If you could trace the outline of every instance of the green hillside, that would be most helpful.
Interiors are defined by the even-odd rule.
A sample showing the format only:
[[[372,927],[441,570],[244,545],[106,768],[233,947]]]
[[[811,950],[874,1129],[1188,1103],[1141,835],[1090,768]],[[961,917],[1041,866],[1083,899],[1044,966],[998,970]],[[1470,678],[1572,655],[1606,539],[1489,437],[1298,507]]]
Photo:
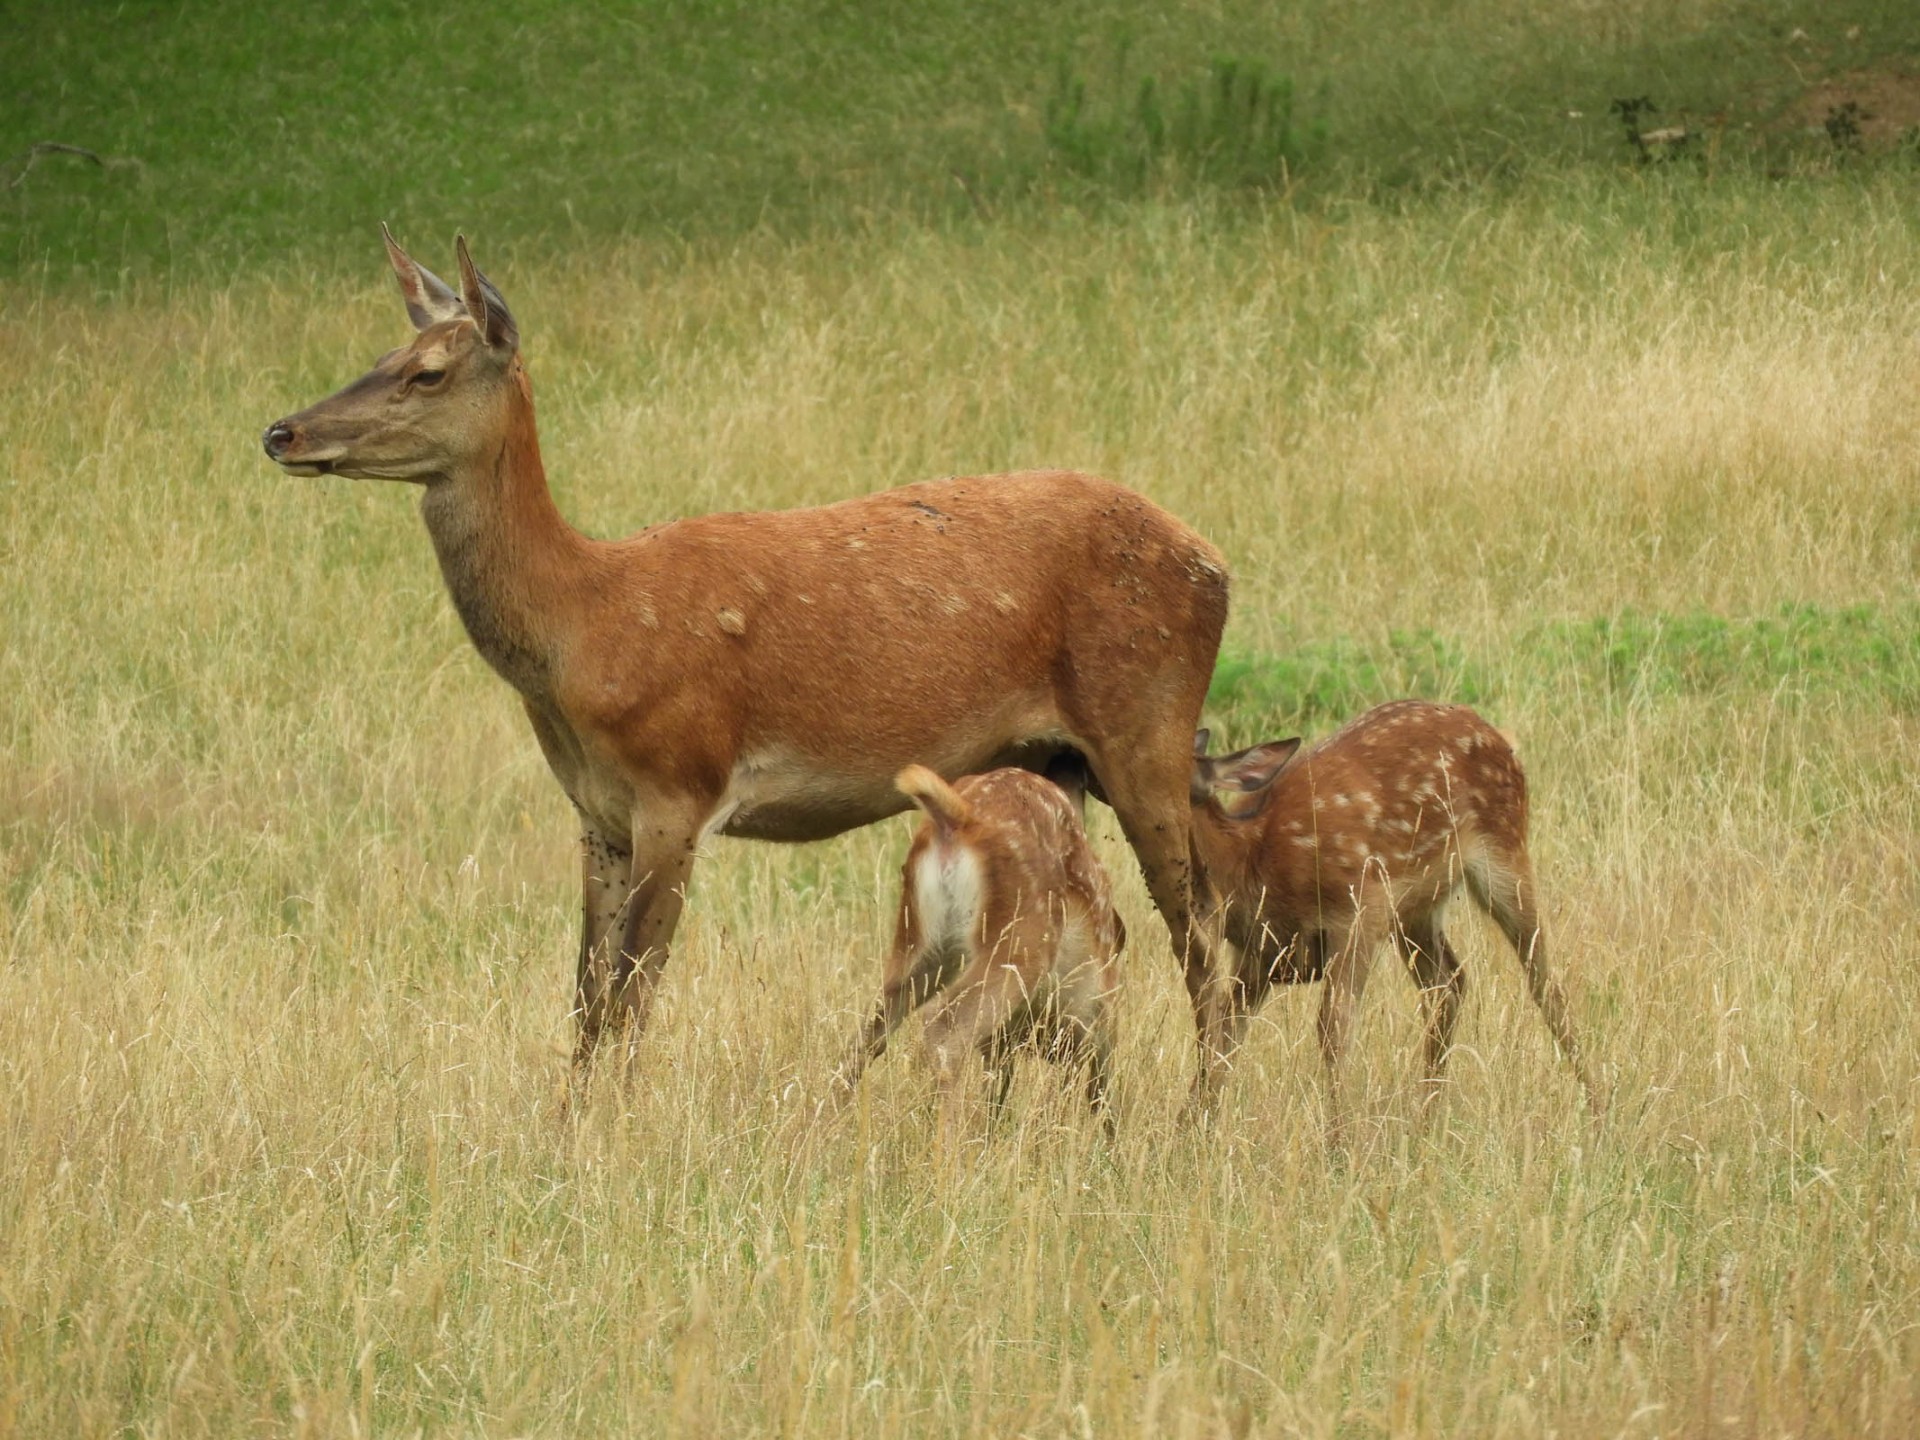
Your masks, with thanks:
[[[557,249],[617,233],[701,237],[857,223],[879,210],[965,220],[1031,201],[1096,205],[1116,191],[1216,185],[1295,195],[1380,195],[1519,175],[1536,166],[1634,159],[1611,100],[1650,98],[1643,125],[1690,125],[1691,164],[1821,165],[1837,147],[1796,106],[1823,78],[1857,76],[1920,53],[1920,12],[1898,0],[1789,0],[1564,8],[1500,1],[1167,7],[1125,0],[822,3],[730,4],[267,7],[220,0],[204,4],[15,7],[0,40],[0,267],[110,280],[120,273],[216,273],[269,259],[330,266],[363,250],[368,220],[385,216],[409,233],[441,235],[461,226],[501,244]],[[1255,165],[1219,162],[1243,143],[1249,74],[1285,89],[1298,142],[1261,149]],[[29,149],[48,141],[85,148],[101,160]],[[1868,123],[1897,141],[1901,115]]]

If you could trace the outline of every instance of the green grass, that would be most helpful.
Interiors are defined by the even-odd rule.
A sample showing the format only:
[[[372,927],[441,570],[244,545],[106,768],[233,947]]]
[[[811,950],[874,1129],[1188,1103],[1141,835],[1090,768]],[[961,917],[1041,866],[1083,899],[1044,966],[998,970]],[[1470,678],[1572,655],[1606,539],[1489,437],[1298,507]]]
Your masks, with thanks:
[[[1138,186],[1142,139],[1125,133],[1142,78],[1154,79],[1175,142],[1187,92],[1203,107],[1220,62],[1264,69],[1290,86],[1310,146],[1280,146],[1316,194],[1418,191],[1576,163],[1625,164],[1629,154],[1606,104],[1619,95],[1653,94],[1667,119],[1727,114],[1719,164],[1831,163],[1827,141],[1778,135],[1768,127],[1809,78],[1912,52],[1919,35],[1911,8],[1895,0],[1621,3],[1566,16],[1515,1],[1300,7],[1237,3],[1196,11],[1096,0],[1054,6],[782,3],[472,7],[459,13],[362,3],[270,9],[220,0],[213,3],[17,8],[0,34],[0,158],[46,139],[85,146],[124,165],[102,171],[71,157],[48,157],[0,197],[0,271],[99,286],[133,276],[216,278],[262,261],[337,271],[377,217],[415,236],[467,230],[496,254],[553,257],[631,235],[721,241],[761,227],[792,234],[895,214],[968,224],[1007,205],[1099,204],[1118,176]],[[1181,190],[1248,173],[1204,114],[1173,166],[1149,167],[1161,186]],[[1056,124],[1063,85],[1087,97],[1077,126]]]
[[[1430,629],[1390,632],[1380,644],[1347,637],[1285,641],[1277,653],[1231,652],[1222,655],[1209,695],[1209,708],[1237,733],[1334,726],[1372,704],[1400,696],[1436,697],[1492,708],[1553,693],[1574,693],[1612,707],[1653,704],[1674,698],[1842,701],[1910,713],[1920,704],[1920,609],[1858,605],[1835,609],[1795,602],[1770,615],[1730,618],[1701,611],[1669,615],[1633,613],[1525,626],[1502,635],[1498,650],[1472,655],[1462,644]]]

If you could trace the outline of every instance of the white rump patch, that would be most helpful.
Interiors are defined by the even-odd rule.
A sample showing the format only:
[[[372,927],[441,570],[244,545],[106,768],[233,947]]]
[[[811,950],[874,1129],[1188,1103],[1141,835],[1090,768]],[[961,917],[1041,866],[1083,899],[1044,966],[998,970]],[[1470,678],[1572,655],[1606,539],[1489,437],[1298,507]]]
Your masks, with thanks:
[[[928,949],[959,952],[968,949],[983,901],[983,882],[979,860],[972,850],[962,845],[935,844],[929,846],[917,862],[913,879],[916,907],[920,922],[922,945]]]

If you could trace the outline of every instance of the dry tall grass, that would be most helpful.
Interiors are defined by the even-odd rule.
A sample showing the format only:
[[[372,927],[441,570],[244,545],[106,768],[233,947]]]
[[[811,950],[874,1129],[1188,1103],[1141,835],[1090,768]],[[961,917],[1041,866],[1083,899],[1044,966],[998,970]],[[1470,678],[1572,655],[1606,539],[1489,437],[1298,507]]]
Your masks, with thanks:
[[[932,1165],[934,1105],[910,1049],[877,1066],[858,1117],[817,1132],[802,1124],[877,976],[904,825],[798,850],[717,843],[697,882],[637,1085],[558,1123],[573,915],[569,819],[507,694],[459,635],[407,492],[278,476],[256,453],[260,425],[353,376],[405,328],[369,233],[364,287],[260,282],[98,304],[33,293],[0,296],[5,742],[0,802],[0,1429],[5,1434],[1430,1434],[1910,1434],[1920,1409],[1915,719],[1874,701],[1792,687],[1732,696],[1595,696],[1516,657],[1499,714],[1530,764],[1551,936],[1614,1108],[1591,1126],[1498,942],[1463,924],[1472,989],[1442,1117],[1419,1123],[1414,997],[1384,965],[1362,1011],[1357,1153],[1338,1171],[1321,1154],[1311,993],[1270,1004],[1211,1136],[1174,1126],[1192,1039],[1167,948],[1109,823],[1100,832],[1131,931],[1114,1145],[1044,1067],[1023,1066],[1009,1123],[947,1171]],[[1203,528],[1237,565],[1235,645],[1434,624],[1496,656],[1524,622],[1621,608],[1906,600],[1914,582],[1917,248],[1907,199],[1888,190],[1638,197],[1618,183],[1540,203],[1217,227],[1195,211],[1150,209],[1093,230],[1029,225],[959,239],[915,231],[701,257],[619,252],[535,276],[476,246],[519,308],[562,508],[603,534],[683,511],[818,501],[926,474],[1037,463],[1083,464],[1137,484]]]

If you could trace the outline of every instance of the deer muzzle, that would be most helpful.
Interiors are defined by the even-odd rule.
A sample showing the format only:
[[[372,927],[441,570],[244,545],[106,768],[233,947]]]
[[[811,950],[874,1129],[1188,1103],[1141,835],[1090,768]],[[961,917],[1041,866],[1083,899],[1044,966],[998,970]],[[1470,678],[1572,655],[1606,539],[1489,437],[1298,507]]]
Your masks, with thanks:
[[[262,435],[262,446],[267,457],[292,474],[317,475],[331,473],[335,457],[321,457],[306,453],[310,447],[301,429],[289,419],[281,419],[268,426]]]

